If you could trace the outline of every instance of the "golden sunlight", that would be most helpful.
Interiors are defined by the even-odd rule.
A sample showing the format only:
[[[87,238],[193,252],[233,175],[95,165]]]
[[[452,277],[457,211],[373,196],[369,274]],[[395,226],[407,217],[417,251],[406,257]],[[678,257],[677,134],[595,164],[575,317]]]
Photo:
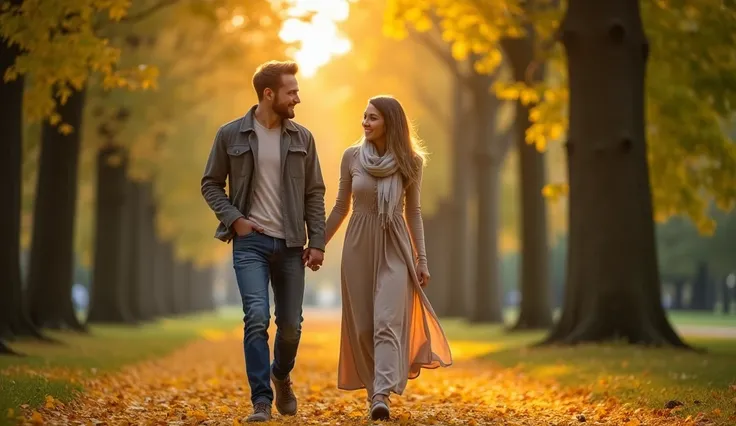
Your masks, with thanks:
[[[349,3],[353,0],[288,0],[289,7],[287,12],[289,17],[284,23],[279,34],[282,40],[288,43],[297,43],[299,47],[291,49],[289,53],[300,66],[300,73],[307,77],[313,76],[319,68],[329,62],[331,58],[347,53],[351,48],[351,42],[338,30],[337,23],[345,21],[349,14]]]

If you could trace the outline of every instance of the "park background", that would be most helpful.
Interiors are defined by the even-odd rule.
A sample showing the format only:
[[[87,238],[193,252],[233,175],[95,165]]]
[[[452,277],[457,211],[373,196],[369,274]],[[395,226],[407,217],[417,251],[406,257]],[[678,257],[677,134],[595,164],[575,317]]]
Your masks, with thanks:
[[[648,408],[639,421],[728,422],[736,413],[733,358],[736,352],[736,152],[733,110],[736,99],[736,6],[727,1],[626,1],[600,9],[582,8],[561,26],[564,13],[574,2],[355,0],[224,0],[54,1],[12,0],[0,9],[3,144],[7,153],[0,161],[2,187],[0,341],[7,356],[0,359],[0,405],[7,419],[56,419],[70,412],[77,390],[109,385],[108,378],[168,356],[198,359],[186,348],[228,348],[209,379],[188,371],[190,388],[225,374],[229,386],[245,385],[238,345],[240,300],[232,269],[230,246],[212,238],[217,222],[198,191],[204,164],[219,125],[242,116],[256,100],[250,80],[257,65],[272,58],[298,61],[301,100],[295,119],[314,133],[327,187],[327,214],[335,199],[341,153],[361,136],[361,115],[371,95],[392,94],[401,100],[430,153],[421,192],[432,284],[426,291],[450,338],[457,363],[449,372],[428,372],[416,394],[448,404],[425,416],[409,403],[402,421],[491,422],[504,418],[581,421],[579,416],[636,420],[635,409]],[[637,175],[617,154],[602,147],[588,164],[570,164],[570,103],[613,116],[638,106],[611,96],[611,87],[645,97],[646,139],[648,173]],[[324,268],[307,274],[304,363],[314,362],[315,385],[302,383],[304,392],[334,398],[329,381],[337,365],[331,354],[322,360],[310,344],[337,348],[342,228],[327,250]],[[595,35],[618,36],[609,16],[622,20],[626,40],[637,27],[639,8],[646,37],[646,92],[636,91],[637,71],[618,57],[617,45]],[[561,38],[576,31],[591,35],[585,51],[610,67],[597,70],[591,60],[574,62],[595,87],[571,100],[568,62]],[[203,421],[245,414],[247,385],[239,401],[205,398],[165,414]],[[683,346],[659,319],[666,316],[686,343],[709,350],[707,354],[675,349],[642,349],[627,343]],[[311,412],[326,422],[360,411],[346,399],[349,409]],[[569,394],[531,382],[515,383],[517,373],[560,384]],[[593,182],[575,199],[570,167],[577,167],[578,182]],[[584,238],[570,239],[571,220],[586,224]],[[622,120],[621,128],[643,146],[635,124]],[[614,133],[608,128],[581,134],[604,140]],[[573,410],[553,406],[553,400],[576,399]],[[563,345],[530,349],[530,344],[546,340]],[[468,406],[473,394],[487,402],[480,408]],[[606,342],[605,346],[567,346],[581,341]],[[89,377],[99,369],[109,374],[104,380]],[[645,221],[631,210],[650,212]],[[517,387],[520,400],[505,394]]]

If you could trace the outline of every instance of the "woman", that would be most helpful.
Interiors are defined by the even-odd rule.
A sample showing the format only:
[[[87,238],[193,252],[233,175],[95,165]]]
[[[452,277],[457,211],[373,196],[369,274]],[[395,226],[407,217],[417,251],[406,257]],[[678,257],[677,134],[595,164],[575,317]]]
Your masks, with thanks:
[[[447,367],[452,363],[450,349],[438,320],[422,288],[430,283],[430,275],[427,264],[420,204],[420,192],[424,154],[412,136],[408,120],[400,103],[392,97],[380,96],[370,99],[363,117],[364,137],[355,145],[345,150],[342,160],[337,201],[327,221],[326,236],[328,243],[348,214],[352,198],[353,212],[347,228],[342,257],[342,324],[338,387],[345,390],[366,389],[371,402],[370,417],[374,420],[389,419],[389,393],[403,394],[408,380],[418,377],[421,368]]]

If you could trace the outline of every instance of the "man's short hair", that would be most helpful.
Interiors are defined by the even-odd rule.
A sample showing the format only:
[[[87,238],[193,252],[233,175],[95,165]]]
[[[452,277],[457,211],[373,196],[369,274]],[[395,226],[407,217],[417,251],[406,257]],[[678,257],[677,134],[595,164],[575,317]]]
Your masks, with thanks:
[[[298,66],[296,62],[290,61],[276,61],[274,60],[261,64],[256,70],[253,76],[253,86],[256,92],[259,102],[263,99],[265,89],[269,88],[275,92],[282,86],[282,75],[295,75],[298,71]]]

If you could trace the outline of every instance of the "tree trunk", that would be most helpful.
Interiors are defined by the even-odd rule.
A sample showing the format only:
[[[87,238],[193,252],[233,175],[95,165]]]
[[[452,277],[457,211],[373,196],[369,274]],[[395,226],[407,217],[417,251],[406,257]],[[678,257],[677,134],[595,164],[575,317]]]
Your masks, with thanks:
[[[682,277],[676,277],[673,279],[674,293],[674,298],[671,310],[683,310],[683,302],[684,294],[683,294],[685,283],[685,279]]]
[[[470,272],[467,267],[470,254],[469,245],[469,207],[471,159],[469,153],[471,142],[468,130],[470,125],[465,103],[467,95],[465,87],[459,76],[455,76],[453,84],[453,116],[452,145],[453,149],[451,223],[453,224],[449,237],[450,248],[449,255],[449,267],[446,296],[445,311],[448,316],[457,317],[463,317],[467,315],[467,297],[470,287]]]
[[[30,318],[35,326],[58,329],[69,328],[81,331],[85,330],[77,318],[72,301],[72,291],[74,271],[74,237],[78,183],[77,179],[83,114],[86,97],[86,89],[72,94],[64,105],[58,107],[63,121],[71,125],[74,131],[66,136],[48,122],[43,123],[39,168],[34,209],[32,237],[28,278],[28,298]]]
[[[215,310],[216,308],[214,297],[214,281],[215,273],[213,267],[208,267],[205,269],[203,269],[201,274],[202,280],[203,292],[202,290],[203,297],[203,301],[202,305],[204,310],[210,312]]]
[[[95,250],[89,319],[90,323],[133,323],[134,319],[130,312],[130,291],[128,279],[128,245],[130,232],[126,227],[126,216],[130,216],[125,212],[126,188],[128,182],[126,178],[127,156],[124,148],[109,145],[100,149],[98,156],[96,214]]]
[[[728,278],[726,278],[721,280],[722,296],[722,310],[724,315],[730,314],[733,297],[732,290],[728,285]]]
[[[138,237],[138,250],[139,274],[137,279],[139,286],[139,297],[140,309],[142,313],[142,318],[149,320],[158,315],[156,300],[156,285],[154,273],[155,245],[155,212],[152,197],[152,182],[145,182],[138,185],[137,195],[138,203],[137,215],[138,227],[137,231]]]
[[[503,295],[500,277],[500,266],[498,242],[499,211],[501,168],[505,154],[497,149],[494,145],[504,143],[496,137],[495,115],[499,104],[496,96],[489,93],[490,79],[486,76],[474,76],[474,84],[476,136],[475,160],[478,197],[476,271],[472,310],[469,319],[474,322],[503,323]]]
[[[160,316],[168,316],[174,313],[174,303],[172,286],[173,280],[173,265],[172,250],[169,242],[164,241],[157,239],[155,258],[154,274],[156,281],[156,298]]]
[[[14,81],[6,82],[0,78],[0,117],[0,133],[4,139],[4,155],[0,156],[0,195],[4,204],[0,216],[0,339],[15,334],[31,334],[39,337],[41,335],[30,322],[26,313],[23,295],[20,257],[22,166],[23,131],[22,118],[24,79],[20,77]],[[0,39],[0,76],[9,67],[13,65],[20,52],[15,46],[9,47],[5,39]],[[11,353],[10,349],[2,345],[3,353]]]
[[[130,181],[128,188],[130,192],[126,202],[131,223],[130,230],[131,241],[128,247],[129,251],[128,266],[130,276],[129,281],[130,311],[133,318],[140,320],[151,320],[155,314],[154,282],[153,275],[153,246],[150,238],[152,230],[149,226],[151,210],[150,201],[150,183],[139,183]]]
[[[692,294],[690,306],[690,310],[707,311],[712,311],[712,305],[709,304],[709,289],[711,280],[708,271],[708,267],[707,263],[700,261],[697,266],[697,271],[695,277],[692,282]]]
[[[519,163],[521,194],[521,242],[520,287],[521,298],[519,318],[513,328],[518,330],[537,329],[549,329],[552,325],[551,302],[549,272],[549,254],[548,250],[546,202],[541,192],[546,182],[544,154],[536,150],[535,145],[526,143],[526,133],[531,124],[529,120],[529,110],[532,105],[526,105],[519,99],[516,104],[516,113],[514,129],[519,155]],[[502,45],[509,61],[516,81],[536,84],[544,79],[545,65],[538,65],[533,68],[535,39],[533,28],[527,28],[528,36],[524,38],[503,40]]]
[[[567,53],[570,88],[569,139],[567,146],[569,182],[569,246],[565,300],[562,317],[545,342],[571,344],[622,338],[630,343],[686,346],[669,324],[661,304],[661,291],[655,244],[651,190],[648,171],[644,122],[644,85],[648,45],[642,26],[638,1],[595,2],[570,0],[563,26],[563,43]]]

